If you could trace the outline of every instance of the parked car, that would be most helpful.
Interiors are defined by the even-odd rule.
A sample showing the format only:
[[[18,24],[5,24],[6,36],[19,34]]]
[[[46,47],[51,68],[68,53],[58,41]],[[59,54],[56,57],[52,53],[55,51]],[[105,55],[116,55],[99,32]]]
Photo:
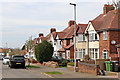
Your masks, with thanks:
[[[67,62],[69,61],[59,56],[53,56],[51,60],[51,61],[58,62],[58,65],[61,66],[67,66]]]
[[[9,64],[10,58],[9,57],[5,57],[4,59],[3,57],[3,64]]]
[[[57,56],[53,56],[51,59],[51,61],[58,62],[64,58]]]
[[[9,62],[9,66],[10,68],[17,67],[21,67],[25,68],[25,61],[24,56],[18,55],[13,55],[10,60]]]

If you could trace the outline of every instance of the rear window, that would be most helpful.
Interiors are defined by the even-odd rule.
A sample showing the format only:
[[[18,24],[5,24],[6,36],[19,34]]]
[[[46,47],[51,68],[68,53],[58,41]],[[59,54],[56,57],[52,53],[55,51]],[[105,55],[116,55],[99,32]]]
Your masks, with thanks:
[[[6,57],[3,59],[11,59],[7,57]]]
[[[13,59],[24,59],[24,57],[22,56],[17,56],[13,57]]]

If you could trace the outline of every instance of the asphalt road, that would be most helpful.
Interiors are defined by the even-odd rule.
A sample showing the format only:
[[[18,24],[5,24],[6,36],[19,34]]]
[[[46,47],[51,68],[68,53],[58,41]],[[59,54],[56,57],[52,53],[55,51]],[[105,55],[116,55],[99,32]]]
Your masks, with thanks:
[[[20,68],[16,68],[15,70],[15,68],[11,69],[7,66],[9,65],[2,65],[2,61],[0,61],[0,63],[2,66],[1,65],[2,69],[2,78],[48,78],[50,77],[46,75],[39,71],[40,72],[36,71],[30,70]],[[0,69],[1,71],[1,67]]]

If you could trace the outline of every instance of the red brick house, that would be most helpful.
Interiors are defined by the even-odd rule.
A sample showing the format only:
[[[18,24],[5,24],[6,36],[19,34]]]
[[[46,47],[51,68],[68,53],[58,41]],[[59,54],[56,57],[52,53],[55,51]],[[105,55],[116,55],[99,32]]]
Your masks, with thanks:
[[[95,47],[94,49],[91,47],[97,46],[96,45],[96,44],[98,45],[97,48],[98,51],[99,49],[99,58],[102,59],[108,59],[113,58],[118,56],[118,54],[117,49],[115,45],[120,44],[120,11],[119,9],[115,9],[113,5],[105,4],[103,9],[103,13],[101,14],[93,20],[91,22],[90,20],[87,28],[86,29],[86,34],[88,30],[89,38],[88,36],[88,38],[93,40],[90,41],[89,39],[89,43],[87,44],[89,44],[88,49],[88,51],[87,49],[89,55],[91,54],[90,50],[92,49],[93,50],[95,50]],[[87,29],[89,28],[89,26],[92,26],[93,28],[93,31],[97,33],[93,33],[92,36],[90,33],[92,30],[91,31]],[[94,44],[94,46],[89,45],[91,44],[90,43],[95,43],[95,41],[98,43]],[[95,55],[91,55],[94,56],[95,59]],[[92,48],[90,49],[89,49],[90,47]]]

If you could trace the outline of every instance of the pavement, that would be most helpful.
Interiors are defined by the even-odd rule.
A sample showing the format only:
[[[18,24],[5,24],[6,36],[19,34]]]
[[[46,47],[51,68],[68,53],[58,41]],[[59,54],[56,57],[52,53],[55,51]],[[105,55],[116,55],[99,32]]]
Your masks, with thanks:
[[[53,68],[45,66],[42,66],[38,64],[30,64],[33,65],[41,67],[39,68],[26,68],[28,69],[16,68],[11,69],[7,66],[9,65],[2,65],[2,64],[1,60],[0,63],[1,67],[0,65],[0,70],[2,74],[1,73],[1,78],[30,78],[28,79],[33,78],[110,78],[115,79],[113,78],[118,78],[118,76],[97,76],[94,74],[83,73],[79,72],[75,72],[68,70],[66,69],[68,68]],[[60,74],[50,75],[44,73],[46,72],[51,72],[52,71],[57,71],[62,73],[64,74]]]
[[[40,69],[37,69],[37,71],[40,71],[44,73],[45,72],[57,71],[62,73],[64,74],[62,74],[48,75],[54,78],[118,78],[118,75],[115,75],[111,76],[113,75],[109,76],[97,76],[94,74],[86,73],[76,72],[68,70],[66,69],[68,68],[53,68],[45,66],[41,66],[40,64],[31,64],[33,65],[40,66]]]

